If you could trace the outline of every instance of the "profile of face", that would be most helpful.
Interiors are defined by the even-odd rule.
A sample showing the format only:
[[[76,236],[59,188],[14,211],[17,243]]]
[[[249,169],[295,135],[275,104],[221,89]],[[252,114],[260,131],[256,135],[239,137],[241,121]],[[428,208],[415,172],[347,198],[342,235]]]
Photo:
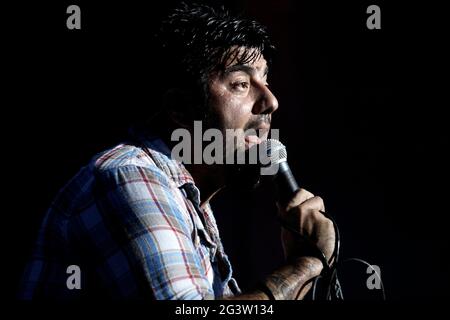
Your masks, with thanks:
[[[224,70],[212,73],[209,78],[208,91],[209,126],[211,126],[221,130],[224,136],[226,129],[233,129],[238,131],[241,136],[234,141],[234,147],[226,146],[225,155],[231,152],[247,149],[253,145],[259,143],[263,140],[267,139],[269,133],[272,114],[278,109],[278,102],[276,98],[269,88],[267,79],[268,75],[268,69],[267,62],[262,54],[255,60],[247,64],[240,64],[238,58],[245,48],[237,48],[237,54],[232,61],[226,61]]]

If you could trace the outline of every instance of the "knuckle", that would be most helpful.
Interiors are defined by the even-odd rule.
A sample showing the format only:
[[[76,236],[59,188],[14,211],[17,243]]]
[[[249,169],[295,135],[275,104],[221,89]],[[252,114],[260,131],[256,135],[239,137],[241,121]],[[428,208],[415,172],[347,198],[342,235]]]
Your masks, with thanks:
[[[318,196],[315,196],[315,197],[319,203],[323,203],[324,202],[322,197]]]
[[[324,207],[324,202],[323,198],[320,197],[320,196],[316,196],[314,197],[319,207],[320,206],[321,208]]]
[[[306,190],[303,191],[305,191],[305,195],[309,198],[310,198],[314,197],[314,194]]]
[[[305,200],[311,198],[315,196],[310,192],[305,189],[302,188],[298,190],[296,194],[296,198]]]
[[[334,232],[334,225],[332,221],[330,219],[326,218],[325,217],[324,225],[326,229],[330,232]]]

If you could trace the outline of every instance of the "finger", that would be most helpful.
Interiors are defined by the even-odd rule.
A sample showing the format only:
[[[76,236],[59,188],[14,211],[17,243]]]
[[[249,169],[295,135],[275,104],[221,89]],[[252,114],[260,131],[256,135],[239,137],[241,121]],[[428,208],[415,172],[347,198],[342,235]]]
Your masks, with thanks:
[[[306,210],[321,211],[325,211],[325,207],[324,202],[322,198],[318,196],[314,196],[309,198],[302,203],[302,208],[304,208]]]
[[[304,189],[299,189],[294,195],[293,197],[288,203],[285,210],[286,212],[295,207],[298,206],[309,199],[314,197],[314,195],[310,192]]]

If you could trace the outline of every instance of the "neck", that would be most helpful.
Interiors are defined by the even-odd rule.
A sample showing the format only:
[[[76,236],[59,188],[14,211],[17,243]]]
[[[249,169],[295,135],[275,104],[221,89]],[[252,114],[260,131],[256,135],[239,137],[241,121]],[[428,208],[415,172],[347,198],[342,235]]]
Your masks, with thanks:
[[[200,191],[200,196],[201,206],[203,206],[209,202],[219,191],[225,187],[225,171],[224,165],[210,165],[202,163],[204,164],[184,164],[186,168],[192,176],[197,187]],[[171,141],[171,134],[175,129],[179,128],[179,125],[170,120],[165,114],[161,114],[154,119],[153,123],[157,124],[158,133],[171,150],[176,142]]]
[[[219,191],[225,187],[225,177],[224,173],[223,166],[217,165],[195,164],[190,165],[185,165],[186,168],[192,176],[194,180],[196,185],[200,191],[200,200],[202,206],[208,203]]]

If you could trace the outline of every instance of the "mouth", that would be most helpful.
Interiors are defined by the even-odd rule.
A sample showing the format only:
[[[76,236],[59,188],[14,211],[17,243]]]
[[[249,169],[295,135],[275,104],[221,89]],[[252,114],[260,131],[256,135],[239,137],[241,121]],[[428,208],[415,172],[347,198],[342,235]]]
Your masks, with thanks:
[[[257,144],[259,144],[268,138],[269,128],[271,127],[265,126],[257,128],[256,129],[257,135],[247,135],[244,137],[245,147],[246,150]]]
[[[245,141],[245,149],[247,150],[253,146],[257,144],[260,144],[263,140],[258,137],[259,136],[253,135],[247,135],[249,136],[245,136],[244,143]]]

